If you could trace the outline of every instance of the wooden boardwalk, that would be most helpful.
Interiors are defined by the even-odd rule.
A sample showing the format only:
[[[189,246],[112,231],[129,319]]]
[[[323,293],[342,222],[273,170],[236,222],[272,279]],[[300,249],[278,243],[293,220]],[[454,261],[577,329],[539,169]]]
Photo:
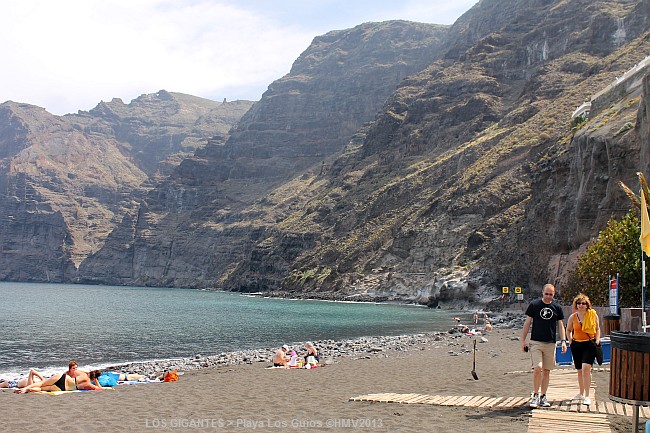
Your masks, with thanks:
[[[531,416],[528,426],[528,433],[557,432],[570,432],[574,433],[589,432],[599,433],[611,431],[607,415],[633,416],[633,406],[613,402],[609,400],[595,400],[596,393],[593,385],[590,391],[591,405],[587,406],[571,399],[577,392],[576,372],[572,369],[557,369],[552,372],[547,397],[552,406],[548,408],[540,408],[531,410]],[[508,409],[527,406],[529,401],[530,397],[448,396],[418,394],[379,393],[368,394],[350,398],[350,401],[360,401],[441,406],[456,406],[481,408]],[[650,420],[650,407],[639,407],[639,421],[643,419]]]
[[[497,397],[475,396],[450,396],[411,394],[383,393],[381,394],[369,394],[350,398],[350,401],[362,401],[392,403],[407,404],[417,404],[441,406],[487,407],[496,408],[511,408],[523,406],[528,403],[529,397]]]
[[[611,430],[607,415],[596,413],[559,412],[546,410],[540,410],[534,409],[532,413],[528,426],[528,433],[546,433],[550,432],[559,433],[611,433]]]

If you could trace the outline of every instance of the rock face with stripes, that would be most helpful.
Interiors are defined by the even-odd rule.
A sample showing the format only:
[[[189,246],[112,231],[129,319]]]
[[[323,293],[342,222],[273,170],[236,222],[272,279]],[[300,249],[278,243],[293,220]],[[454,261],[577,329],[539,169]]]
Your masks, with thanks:
[[[402,22],[369,23],[317,37],[295,63],[289,74],[276,80],[229,133],[215,134],[174,167],[173,163],[144,185],[132,179],[148,179],[154,163],[136,165],[127,157],[122,168],[96,169],[92,176],[120,177],[147,188],[121,196],[122,188],[87,188],[82,204],[72,201],[60,209],[64,222],[75,220],[80,232],[70,237],[53,217],[52,244],[59,246],[41,268],[70,281],[116,284],[222,288],[243,291],[274,291],[296,296],[409,301],[444,307],[489,303],[504,280],[533,288],[548,280],[561,281],[583,245],[598,233],[610,216],[623,214],[630,207],[616,181],[634,178],[636,171],[650,169],[650,156],[642,144],[648,141],[647,89],[624,95],[579,132],[572,131],[571,113],[588,98],[633,67],[650,52],[647,36],[648,1],[575,1],[482,0],[451,26]],[[116,102],[99,105],[97,114],[127,123],[116,129],[121,137],[131,137],[147,125],[131,125],[120,115]],[[178,143],[174,134],[162,133],[160,142],[149,136],[132,141],[143,152]],[[5,259],[24,264],[26,255],[13,254],[30,243],[32,230],[26,238],[4,243]],[[118,202],[109,212],[84,210],[98,196]],[[0,136],[9,141],[18,134],[8,121]],[[43,279],[44,272],[31,268],[21,278]],[[110,220],[115,230],[96,230],[98,220]],[[104,124],[91,127],[78,121],[79,127],[101,135]],[[47,239],[37,241],[48,250],[53,248]],[[4,279],[18,278],[11,272]]]

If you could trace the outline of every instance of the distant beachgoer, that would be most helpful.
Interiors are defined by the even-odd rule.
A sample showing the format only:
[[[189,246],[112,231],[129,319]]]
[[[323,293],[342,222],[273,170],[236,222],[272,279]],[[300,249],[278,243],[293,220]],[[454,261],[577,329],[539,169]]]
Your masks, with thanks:
[[[75,360],[70,361],[68,371],[61,374],[56,374],[40,382],[36,382],[14,391],[18,393],[49,391],[63,391],[97,389],[102,389],[91,383],[88,373],[78,370],[78,365]]]
[[[297,354],[294,350],[291,350],[289,354],[289,361],[286,365],[290,368],[298,368],[302,366],[299,363],[298,358],[299,358]]]
[[[478,320],[479,316],[478,315],[478,311],[475,311],[473,318],[474,318],[474,324],[477,325],[478,325]]]
[[[576,312],[569,317],[567,325],[567,334],[577,375],[579,387],[579,394],[572,398],[580,401],[586,405],[590,405],[591,401],[589,395],[591,383],[591,371],[596,355],[596,347],[600,342],[600,338],[601,334],[598,315],[591,306],[591,302],[587,296],[581,293],[574,298],[572,305]]]
[[[530,353],[534,371],[534,388],[532,397],[529,403],[530,407],[535,408],[539,406],[546,407],[551,406],[546,397],[550,376],[550,370],[555,367],[556,338],[556,330],[558,322],[562,344],[562,353],[566,353],[567,349],[564,322],[564,315],[562,309],[558,303],[554,302],[555,288],[552,284],[545,284],[542,291],[543,297],[530,303],[525,313],[527,317],[523,326],[521,341],[521,351]],[[526,342],[528,332],[533,322],[529,345]]]
[[[92,383],[98,386],[103,387],[110,387],[117,386],[119,381],[137,381],[145,377],[144,375],[136,374],[130,374],[110,372],[103,372],[99,370],[95,370],[90,372],[90,379]]]
[[[273,357],[272,362],[275,367],[287,367],[287,365],[290,360],[289,356],[286,355],[289,350],[288,345],[284,345],[276,351]]]
[[[305,347],[307,350],[306,356],[305,354],[304,358],[306,363],[310,363],[308,359],[311,355],[316,361],[320,361],[320,356],[317,350],[314,346],[313,343],[309,341],[305,343]]]
[[[306,342],[304,347],[308,350],[304,356],[305,368],[317,368],[320,364],[320,355],[318,351],[314,346],[312,342]]]
[[[489,321],[486,320],[485,323],[484,328],[484,332],[490,332],[492,330],[492,326]]]
[[[43,375],[37,371],[31,368],[27,377],[22,377],[22,378],[6,380],[4,379],[0,379],[0,388],[23,388],[28,386],[34,383],[43,381],[44,379]]]

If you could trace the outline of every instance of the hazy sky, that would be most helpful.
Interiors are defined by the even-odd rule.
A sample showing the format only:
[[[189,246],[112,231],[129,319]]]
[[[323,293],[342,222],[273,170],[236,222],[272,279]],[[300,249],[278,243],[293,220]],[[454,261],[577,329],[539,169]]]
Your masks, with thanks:
[[[91,109],[101,100],[108,101],[117,96],[127,103],[140,95],[164,90],[190,94],[219,101],[241,99],[258,100],[270,83],[288,73],[293,62],[309,45],[314,37],[331,31],[350,28],[365,22],[398,19],[440,24],[451,24],[479,0],[102,0],[3,0],[0,4],[0,103],[9,100],[38,105],[57,115]]]

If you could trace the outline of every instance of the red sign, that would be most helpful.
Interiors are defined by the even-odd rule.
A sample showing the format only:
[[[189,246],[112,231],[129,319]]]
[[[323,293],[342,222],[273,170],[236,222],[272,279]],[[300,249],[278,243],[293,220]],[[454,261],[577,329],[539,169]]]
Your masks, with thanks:
[[[617,289],[618,280],[617,279],[614,279],[610,280],[610,289]]]

